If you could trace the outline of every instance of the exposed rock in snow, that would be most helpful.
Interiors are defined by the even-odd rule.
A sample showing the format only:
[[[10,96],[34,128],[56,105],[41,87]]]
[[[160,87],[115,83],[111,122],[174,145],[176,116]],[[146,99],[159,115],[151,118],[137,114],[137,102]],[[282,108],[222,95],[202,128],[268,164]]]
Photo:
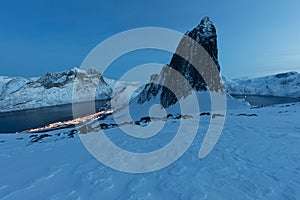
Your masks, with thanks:
[[[216,29],[208,17],[204,17],[198,26],[191,31],[185,34],[187,37],[182,38],[170,63],[164,67],[159,75],[152,75],[149,85],[146,85],[144,89],[138,97],[138,103],[142,104],[154,98],[158,97],[160,100],[160,104],[167,107],[176,103],[180,98],[184,98],[190,94],[192,89],[196,91],[207,91],[209,85],[210,90],[217,92],[221,88],[217,87],[220,85],[220,76],[219,74],[220,68],[218,60],[218,53]],[[175,96],[174,91],[169,90],[168,86],[172,86],[173,89],[176,89],[177,94]],[[205,80],[204,76],[209,78]],[[197,45],[198,42],[201,45]],[[184,81],[185,78],[188,81]]]
[[[224,77],[223,78],[224,83],[227,90],[230,94],[253,95],[263,95],[272,96],[285,97],[300,98],[300,74],[296,72],[288,72],[279,74],[256,78],[246,78],[230,80]]]

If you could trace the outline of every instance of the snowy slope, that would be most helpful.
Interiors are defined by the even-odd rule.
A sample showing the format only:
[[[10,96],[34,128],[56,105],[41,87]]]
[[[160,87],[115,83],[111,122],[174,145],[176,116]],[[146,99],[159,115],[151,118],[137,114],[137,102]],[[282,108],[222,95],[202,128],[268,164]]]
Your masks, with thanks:
[[[201,124],[197,136],[191,146],[183,156],[171,165],[161,170],[149,173],[135,174],[124,173],[109,168],[95,160],[83,146],[77,134],[73,135],[71,129],[59,130],[38,135],[28,134],[0,134],[0,200],[39,199],[54,199],[58,200],[73,199],[157,199],[177,199],[181,200],[194,199],[232,199],[255,200],[300,199],[300,175],[299,171],[300,151],[300,127],[298,121],[300,109],[300,103],[284,105],[254,109],[236,109],[228,112],[223,133],[214,149],[208,156],[201,160],[197,156],[210,116],[201,116]],[[105,133],[116,145],[129,150],[139,152],[149,151],[160,148],[169,142],[180,122],[176,119],[168,119],[164,128],[158,139],[154,137],[147,140],[133,139],[121,133],[118,128],[107,129]],[[248,116],[242,114],[253,114]]]
[[[17,91],[19,89],[26,85],[27,83],[31,81],[31,79],[29,79],[18,77],[12,77],[0,76],[0,99],[3,99],[8,95],[12,93]]]
[[[261,95],[276,96],[285,97],[300,98],[300,74],[296,72],[289,72],[273,75],[257,78],[244,78],[240,79],[230,80],[224,77],[223,78],[224,83],[227,90],[229,94],[256,95]]]
[[[67,71],[55,73],[47,73],[46,76],[27,79],[18,77],[8,77],[0,76],[0,112],[5,112],[12,111],[35,108],[59,105],[72,103],[73,86],[76,76],[81,76],[77,80],[81,81],[79,85],[85,85],[81,88],[77,88],[78,90],[76,98],[74,102],[90,101],[107,99],[111,98],[112,92],[117,82],[113,80],[105,78],[97,71],[92,69],[85,71],[75,68],[74,69]],[[131,83],[119,82],[118,86],[115,90],[115,93],[122,92],[132,91],[136,83]],[[90,89],[97,84],[96,97],[90,95],[91,93]]]
[[[81,70],[75,68],[75,69],[63,72],[55,73],[47,73],[45,76],[33,79],[17,78],[18,77],[8,79],[5,77],[1,77],[2,82],[0,86],[2,90],[0,102],[0,111],[2,112],[19,110],[50,106],[65,104],[72,102],[72,98],[73,84],[76,76],[79,75],[83,76],[82,81],[90,81],[90,85],[97,84],[99,77],[101,82],[101,74],[95,71],[85,72]],[[101,92],[97,97],[97,99],[104,99],[109,97],[111,88],[103,81],[99,85]],[[86,90],[82,89],[82,95],[84,96]]]

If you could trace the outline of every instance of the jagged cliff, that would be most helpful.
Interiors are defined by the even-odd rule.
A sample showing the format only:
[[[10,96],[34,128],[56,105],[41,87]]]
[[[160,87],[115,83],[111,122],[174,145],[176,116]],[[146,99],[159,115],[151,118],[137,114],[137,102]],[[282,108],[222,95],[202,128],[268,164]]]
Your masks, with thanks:
[[[169,65],[164,66],[160,74],[155,74],[151,76],[150,83],[145,86],[145,87],[138,97],[138,103],[142,104],[156,97],[160,97],[160,103],[165,107],[175,104],[177,100],[188,95],[192,89],[196,91],[207,91],[208,89],[212,91],[217,91],[221,89],[220,76],[220,67],[218,57],[217,36],[215,27],[208,17],[204,17],[198,26],[186,33],[184,37],[181,40],[171,60]]]

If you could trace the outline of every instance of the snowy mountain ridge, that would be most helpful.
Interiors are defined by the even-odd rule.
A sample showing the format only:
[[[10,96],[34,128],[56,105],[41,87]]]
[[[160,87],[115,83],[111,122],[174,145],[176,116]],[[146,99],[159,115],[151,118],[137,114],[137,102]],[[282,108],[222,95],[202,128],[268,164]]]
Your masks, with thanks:
[[[79,91],[74,102],[80,102],[98,100],[103,100],[111,98],[112,92],[116,84],[116,80],[109,79],[102,77],[101,73],[94,69],[89,69],[86,71],[76,68],[67,71],[55,73],[48,73],[42,77],[28,78],[14,77],[0,76],[0,112],[5,112],[36,108],[43,107],[60,105],[72,103],[73,86],[75,80],[85,83],[81,85],[87,86],[91,85],[91,87],[97,85],[96,93],[95,97],[90,95],[92,94],[88,87],[81,88],[79,87],[75,89]],[[124,91],[134,88],[134,83],[126,83],[120,82],[116,91]]]
[[[0,112],[4,112],[13,111],[43,107],[59,105],[72,103],[72,97],[73,83],[76,73],[86,77],[87,80],[97,80],[101,73],[91,70],[88,72],[75,68],[64,72],[48,73],[42,77],[25,78],[21,77],[16,77],[0,76]],[[256,78],[229,79],[223,76],[222,78],[226,89],[229,94],[250,95],[260,95],[286,97],[299,98],[300,96],[300,73],[296,72],[286,72],[288,73],[283,73]],[[118,81],[106,78],[101,76],[101,81],[97,90],[97,100],[107,99],[111,97],[113,89]],[[121,92],[125,92],[126,89],[133,90],[136,83],[122,83],[115,93]],[[96,84],[96,82],[91,82],[91,84]]]
[[[229,94],[248,95],[255,95],[276,96],[281,97],[300,98],[300,73],[296,72],[287,72],[285,73],[280,73],[275,75],[271,75],[257,78],[244,78],[231,80],[225,77],[222,77],[227,91]]]

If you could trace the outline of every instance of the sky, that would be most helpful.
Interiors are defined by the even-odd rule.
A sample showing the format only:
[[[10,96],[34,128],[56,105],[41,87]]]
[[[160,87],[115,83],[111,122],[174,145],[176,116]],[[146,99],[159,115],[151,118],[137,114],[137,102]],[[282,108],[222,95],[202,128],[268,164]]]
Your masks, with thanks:
[[[160,27],[167,28],[184,33],[198,25],[203,16],[209,16],[216,27],[218,36],[219,58],[222,74],[230,78],[247,77],[254,77],[289,71],[300,71],[300,28],[299,24],[300,14],[300,1],[260,0],[232,0],[224,1],[218,0],[204,1],[156,0],[148,1],[136,0],[120,1],[114,0],[100,1],[68,1],[64,0],[56,1],[45,0],[41,1],[12,1],[1,1],[0,12],[0,75],[29,77],[40,76],[48,72],[55,72],[67,70],[75,67],[79,67],[89,52],[104,40],[120,32],[135,28],[146,27]],[[106,76],[117,79],[124,73],[136,65],[152,62],[165,64],[169,63],[171,54],[166,52],[145,50],[145,51],[132,53],[126,59],[126,55],[116,61],[109,71],[105,72]]]

